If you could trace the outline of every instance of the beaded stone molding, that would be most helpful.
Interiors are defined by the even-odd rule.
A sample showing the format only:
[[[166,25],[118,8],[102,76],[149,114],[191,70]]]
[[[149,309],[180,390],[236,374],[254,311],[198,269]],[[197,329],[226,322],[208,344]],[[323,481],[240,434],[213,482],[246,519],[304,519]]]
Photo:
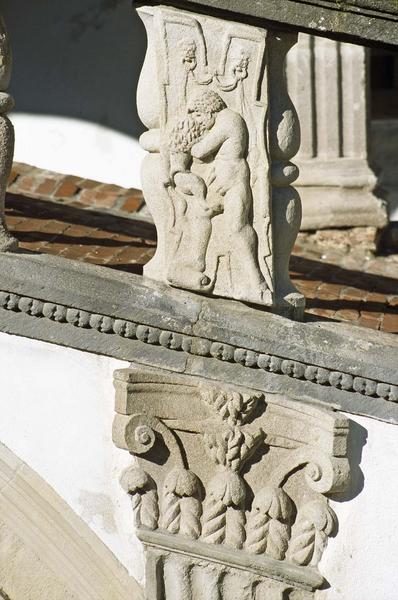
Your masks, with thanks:
[[[127,450],[138,458],[122,475],[121,484],[131,497],[138,536],[144,544],[148,562],[146,572],[146,595],[153,600],[199,600],[205,598],[224,600],[270,598],[310,600],[313,596],[311,592],[325,583],[317,567],[328,541],[337,531],[337,518],[325,495],[346,490],[350,472],[347,452],[348,420],[340,413],[298,403],[285,396],[226,386],[212,385],[206,380],[184,375],[169,375],[156,371],[132,368],[115,371],[116,411],[113,427],[113,440],[118,447]]]
[[[251,369],[261,369],[277,375],[283,375],[299,380],[307,381],[320,386],[330,386],[334,388],[375,398],[380,398],[394,403],[398,402],[398,386],[318,366],[255,351],[204,338],[179,333],[105,315],[93,313],[83,310],[19,295],[0,290],[0,309],[22,313],[37,318],[45,318],[61,324],[66,324],[85,329],[92,329],[104,334],[120,336],[124,338],[137,340],[145,344],[158,345],[168,349],[193,355],[212,358],[221,361],[238,364]]]

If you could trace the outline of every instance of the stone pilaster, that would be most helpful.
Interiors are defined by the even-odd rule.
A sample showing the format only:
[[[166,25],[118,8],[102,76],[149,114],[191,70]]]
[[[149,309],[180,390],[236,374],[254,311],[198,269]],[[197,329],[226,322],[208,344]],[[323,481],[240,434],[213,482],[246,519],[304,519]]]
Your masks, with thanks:
[[[367,54],[366,49],[360,46],[332,41],[326,38],[299,34],[299,42],[288,56],[287,63],[288,89],[299,113],[302,135],[301,146],[296,159],[301,173],[295,184],[302,198],[303,210],[302,229],[311,229],[354,226],[365,226],[384,227],[387,219],[384,203],[373,193],[377,179],[368,164],[367,128],[368,124]]]
[[[283,600],[312,600],[316,591],[326,583],[317,566],[330,538],[337,533],[337,517],[328,502],[327,494],[343,491],[348,484],[350,471],[347,453],[348,420],[341,414],[310,405],[306,406],[290,398],[237,387],[214,385],[203,379],[136,367],[115,372],[116,410],[113,428],[113,438],[116,445],[136,456],[137,460],[124,471],[120,481],[131,499],[138,536],[145,548],[147,560],[146,598],[153,600]]]

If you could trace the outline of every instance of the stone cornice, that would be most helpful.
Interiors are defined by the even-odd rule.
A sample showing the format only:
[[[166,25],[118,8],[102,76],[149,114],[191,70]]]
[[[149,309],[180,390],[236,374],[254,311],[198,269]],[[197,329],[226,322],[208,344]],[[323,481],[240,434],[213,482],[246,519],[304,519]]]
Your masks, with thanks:
[[[328,323],[297,323],[241,305],[202,297],[156,285],[142,278],[51,257],[16,254],[1,256],[5,263],[0,278],[0,330],[154,366],[160,366],[168,370],[191,373],[208,377],[251,386],[264,391],[278,392],[284,390],[294,397],[305,400],[311,399],[333,404],[344,410],[398,423],[398,396],[397,375],[392,366],[398,355],[398,345],[395,337],[352,327],[338,326]],[[356,349],[351,358],[346,355]]]
[[[283,0],[283,9],[280,0],[220,0],[164,0],[160,2],[155,0],[134,0],[134,5],[157,4],[170,4],[175,7],[189,9],[195,11],[205,10],[224,17],[252,23],[258,26],[277,27],[281,29],[288,29],[322,35],[342,41],[366,44],[398,45],[397,29],[396,25],[398,20],[398,4],[389,0],[353,0],[341,2],[337,0]]]

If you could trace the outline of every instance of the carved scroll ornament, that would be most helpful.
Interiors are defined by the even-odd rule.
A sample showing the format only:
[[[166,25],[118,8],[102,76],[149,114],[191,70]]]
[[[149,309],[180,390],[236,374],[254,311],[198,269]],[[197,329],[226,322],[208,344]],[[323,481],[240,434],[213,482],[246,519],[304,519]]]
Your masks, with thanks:
[[[148,571],[147,588],[153,590],[154,578],[164,586],[155,599],[200,599],[199,582],[223,590],[217,598],[231,600],[240,597],[227,591],[237,576],[238,590],[251,589],[244,597],[250,599],[261,598],[255,590],[275,593],[275,598],[294,590],[294,598],[311,598],[311,591],[321,586],[324,580],[316,568],[329,538],[336,533],[336,517],[324,494],[343,490],[350,476],[346,451],[348,421],[338,414],[300,405],[286,398],[233,388],[221,389],[192,378],[158,374],[150,371],[122,370],[115,373],[116,411],[113,436],[115,443],[138,457],[138,463],[126,470],[121,479],[124,489],[131,495],[138,535],[147,549]],[[171,583],[167,574],[174,564],[175,580]]]

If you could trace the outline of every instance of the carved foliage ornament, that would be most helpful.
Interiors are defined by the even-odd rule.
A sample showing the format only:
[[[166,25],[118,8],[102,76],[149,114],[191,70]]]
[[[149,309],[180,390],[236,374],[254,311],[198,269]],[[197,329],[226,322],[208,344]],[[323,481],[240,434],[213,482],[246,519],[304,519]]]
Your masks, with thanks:
[[[295,589],[304,598],[311,597],[308,593],[321,585],[323,580],[316,567],[326,546],[328,537],[336,532],[336,517],[324,494],[343,490],[348,481],[349,469],[346,456],[347,420],[338,414],[300,405],[284,397],[234,389],[221,389],[191,378],[158,374],[150,371],[121,370],[115,373],[116,407],[113,438],[116,444],[139,457],[138,464],[127,469],[121,479],[124,489],[131,495],[139,537],[146,547],[148,562],[155,557],[162,575],[155,575],[149,568],[149,589],[153,584],[153,577],[163,580],[168,591],[154,598],[202,598],[197,591],[197,579],[222,578],[225,585],[239,573],[240,586],[250,584],[252,591],[259,586],[281,593]],[[179,596],[167,583],[167,561],[162,551],[174,560],[184,595]],[[220,598],[228,600],[240,597],[226,591]],[[254,592],[244,598],[257,598]]]

